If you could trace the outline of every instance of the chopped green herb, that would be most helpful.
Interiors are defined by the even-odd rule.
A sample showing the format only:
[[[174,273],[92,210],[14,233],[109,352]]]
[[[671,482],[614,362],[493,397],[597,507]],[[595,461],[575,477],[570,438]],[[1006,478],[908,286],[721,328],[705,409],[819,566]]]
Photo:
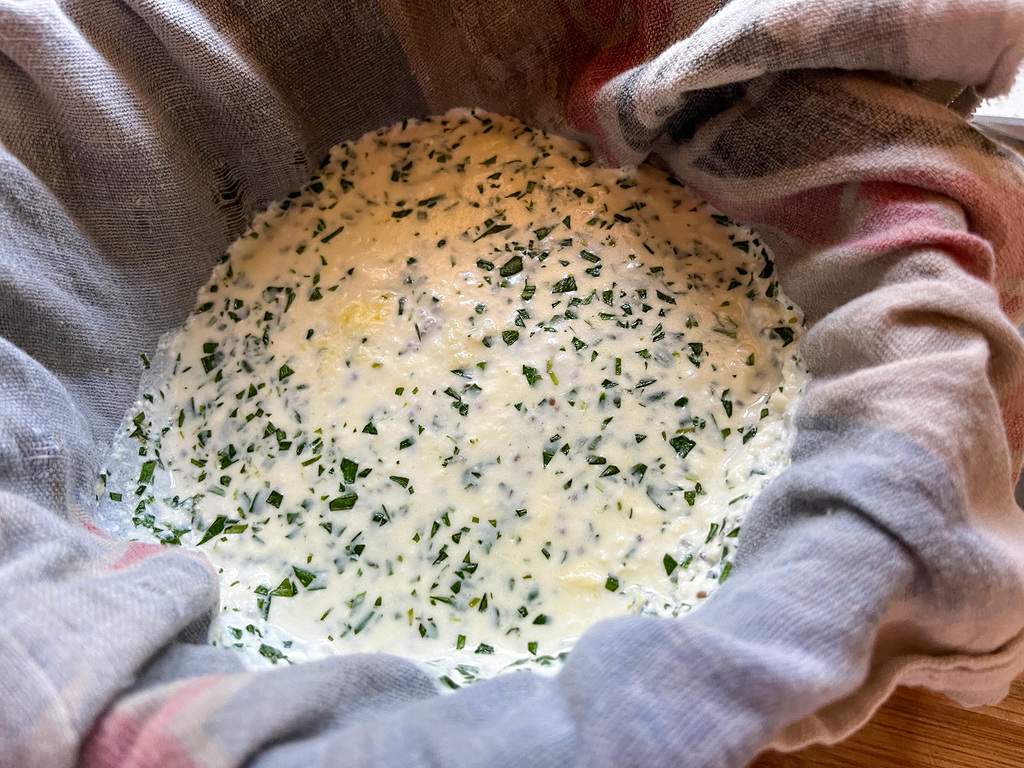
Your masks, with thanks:
[[[316,579],[316,574],[298,567],[293,566],[293,572],[298,580],[302,585],[304,587],[309,587],[312,582]]]
[[[358,499],[358,494],[352,492],[332,499],[329,503],[329,509],[332,511],[339,511],[352,509]]]
[[[696,442],[683,435],[678,435],[669,440],[670,445],[674,448],[677,454],[681,458],[685,458],[692,449],[696,446]]]
[[[771,335],[772,335],[780,339],[783,343],[783,347],[787,346],[794,341],[794,332],[792,328],[784,326],[772,328]]]
[[[523,263],[520,256],[516,255],[510,259],[500,267],[499,274],[503,277],[511,277],[523,270]]]
[[[553,294],[557,294],[576,291],[577,289],[577,285],[575,279],[572,275],[568,275],[560,280],[553,286],[551,291]]]

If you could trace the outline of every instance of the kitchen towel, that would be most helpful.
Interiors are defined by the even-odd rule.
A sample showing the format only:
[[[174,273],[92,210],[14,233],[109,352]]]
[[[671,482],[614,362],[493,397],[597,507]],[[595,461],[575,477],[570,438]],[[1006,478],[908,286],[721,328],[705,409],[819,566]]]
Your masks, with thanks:
[[[1011,494],[1024,449],[1024,345],[1014,323],[1024,314],[1024,172],[1019,158],[971,128],[962,117],[980,97],[1008,89],[1024,51],[1024,5],[1013,0],[533,0],[500,4],[463,0],[0,0],[0,766],[18,768],[373,766],[743,766],[761,750],[838,740],[864,722],[898,682],[931,686],[971,705],[997,700],[1024,663],[1024,520]],[[140,380],[139,356],[182,322],[217,258],[257,211],[304,183],[332,145],[376,127],[457,107],[478,106],[591,143],[604,162],[629,166],[651,156],[727,214],[755,226],[774,250],[779,279],[809,319],[801,351],[813,378],[798,409],[793,464],[757,500],[744,525],[733,575],[701,609],[676,620],[634,616],[602,622],[586,633],[557,677],[512,673],[444,696],[418,666],[387,655],[346,656],[263,671],[248,671],[232,651],[204,645],[205,630],[218,602],[217,576],[200,552],[106,538],[93,524],[97,469]]]

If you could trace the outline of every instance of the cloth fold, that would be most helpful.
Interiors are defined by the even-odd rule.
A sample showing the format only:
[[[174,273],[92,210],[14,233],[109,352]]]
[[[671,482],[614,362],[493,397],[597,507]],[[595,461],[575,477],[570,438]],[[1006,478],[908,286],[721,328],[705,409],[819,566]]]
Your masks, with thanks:
[[[972,704],[995,700],[1024,663],[1024,518],[1011,493],[1024,451],[1024,344],[1012,321],[1024,315],[1024,175],[1021,161],[902,80],[953,82],[988,93],[1005,89],[1024,52],[1024,8],[1012,0],[688,2],[529,2],[499,7],[466,0],[318,0],[296,9],[274,1],[64,0],[39,4],[0,3],[0,584],[0,766],[31,768],[438,765],[740,766],[764,749],[839,739],[863,722],[899,681],[928,685]],[[677,620],[630,617],[600,623],[584,636],[557,678],[513,673],[445,696],[412,663],[388,656],[350,656],[262,672],[246,671],[232,652],[202,645],[204,628],[217,603],[217,576],[197,552],[106,539],[91,525],[97,467],[121,415],[135,397],[141,355],[183,320],[216,258],[257,210],[301,184],[332,145],[376,127],[457,106],[479,106],[588,141],[610,162],[635,163],[650,153],[724,212],[754,225],[774,250],[780,280],[812,324],[800,350],[814,377],[799,408],[793,465],[758,498],[742,530],[734,574],[702,609]]]

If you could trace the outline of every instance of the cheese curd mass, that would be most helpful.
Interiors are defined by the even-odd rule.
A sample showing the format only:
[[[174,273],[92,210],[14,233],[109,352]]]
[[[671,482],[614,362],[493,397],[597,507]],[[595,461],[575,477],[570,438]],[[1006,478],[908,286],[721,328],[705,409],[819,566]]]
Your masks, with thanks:
[[[341,652],[388,651],[432,663],[452,688],[510,665],[551,663],[588,627],[603,618],[637,612],[673,616],[697,606],[729,574],[744,511],[755,494],[788,463],[791,405],[804,380],[796,350],[803,317],[780,293],[769,257],[755,235],[715,213],[665,173],[645,165],[631,173],[599,167],[586,147],[483,112],[456,111],[440,118],[402,124],[336,147],[311,183],[260,215],[218,264],[183,329],[163,342],[102,478],[101,522],[114,534],[201,548],[221,574],[221,612],[210,639],[277,663]]]

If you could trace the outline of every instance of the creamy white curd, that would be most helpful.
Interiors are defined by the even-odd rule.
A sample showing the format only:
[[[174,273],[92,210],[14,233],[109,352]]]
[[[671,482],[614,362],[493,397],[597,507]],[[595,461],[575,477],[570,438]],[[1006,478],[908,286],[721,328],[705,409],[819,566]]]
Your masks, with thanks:
[[[221,612],[210,639],[277,663],[355,650],[397,653],[432,663],[451,687],[510,666],[553,662],[596,620],[633,612],[673,616],[694,607],[728,576],[744,511],[758,491],[788,463],[791,406],[805,377],[796,351],[803,317],[780,292],[766,251],[755,235],[716,213],[663,172],[645,165],[631,173],[599,167],[586,147],[497,116],[464,110],[375,132],[337,147],[309,185],[263,213],[224,256],[182,330],[165,339],[104,475],[102,518],[113,532],[203,549],[221,574]]]

